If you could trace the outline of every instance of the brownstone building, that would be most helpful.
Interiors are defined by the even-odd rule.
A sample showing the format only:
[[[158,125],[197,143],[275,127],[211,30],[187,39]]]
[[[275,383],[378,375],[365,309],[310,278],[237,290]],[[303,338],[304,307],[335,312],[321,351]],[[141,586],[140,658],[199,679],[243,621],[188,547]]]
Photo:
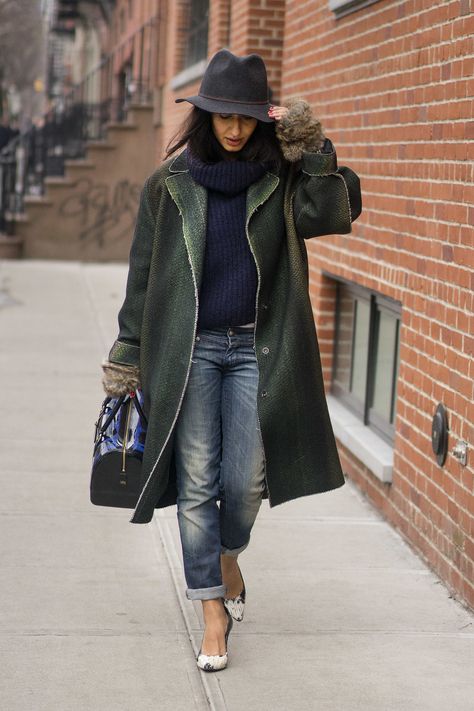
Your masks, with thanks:
[[[131,143],[121,164],[125,173],[135,168],[130,156],[148,156],[136,174],[143,180],[152,163],[158,165],[168,142],[188,110],[174,99],[196,93],[209,56],[223,46],[239,54],[259,52],[267,63],[273,102],[283,104],[292,97],[305,97],[337,148],[339,163],[351,166],[361,177],[364,210],[349,235],[330,236],[307,242],[310,260],[310,286],[332,420],[345,473],[422,556],[458,599],[474,608],[474,465],[471,449],[474,442],[474,174],[473,57],[474,0],[134,0],[117,0],[111,7],[105,51],[109,56],[106,84],[125,109],[119,117],[126,125],[112,125],[116,152],[127,139]],[[436,419],[436,437],[431,430],[438,404],[445,406]],[[102,175],[111,175],[118,162],[114,158]],[[128,249],[129,236],[120,248],[122,257]],[[126,126],[133,116],[135,138]],[[95,158],[106,146],[93,145]],[[153,120],[143,118],[152,110]]]

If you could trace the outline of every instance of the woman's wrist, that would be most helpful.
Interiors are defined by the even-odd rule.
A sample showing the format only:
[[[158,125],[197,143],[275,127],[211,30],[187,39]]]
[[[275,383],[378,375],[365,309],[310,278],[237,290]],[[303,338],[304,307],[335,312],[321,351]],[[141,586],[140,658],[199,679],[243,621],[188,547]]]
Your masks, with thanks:
[[[321,124],[313,115],[309,103],[302,99],[297,99],[289,102],[285,112],[281,118],[276,118],[276,134],[279,141],[283,155],[288,162],[295,162],[302,159],[304,152],[319,153],[324,145],[325,139]]]
[[[111,397],[119,397],[140,388],[140,372],[138,366],[117,363],[104,359],[101,365],[103,372],[102,384],[107,395]]]

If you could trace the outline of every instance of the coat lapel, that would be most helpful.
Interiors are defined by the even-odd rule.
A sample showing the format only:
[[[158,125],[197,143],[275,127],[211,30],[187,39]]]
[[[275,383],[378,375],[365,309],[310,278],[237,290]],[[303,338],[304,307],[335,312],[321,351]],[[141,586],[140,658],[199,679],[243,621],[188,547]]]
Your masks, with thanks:
[[[252,253],[256,262],[257,269],[259,273],[262,266],[261,262],[264,260],[266,247],[265,240],[259,239],[257,230],[248,229],[252,216],[261,205],[266,202],[275,190],[280,182],[278,177],[271,173],[267,173],[259,180],[250,186],[247,193],[247,235]]]
[[[180,213],[183,223],[183,232],[186,245],[197,287],[201,284],[207,223],[207,192],[205,188],[194,181],[189,173],[184,155],[180,154],[169,166],[170,175],[166,179],[167,188]],[[266,173],[263,177],[248,188],[247,197],[247,225],[253,214],[271,195],[279,184],[279,178],[271,173]]]
[[[180,213],[183,223],[183,233],[196,285],[197,289],[201,283],[205,245],[205,240],[207,224],[207,192],[205,188],[194,181],[187,170],[185,159],[181,154],[169,167],[171,175],[166,179],[167,188]]]
[[[247,194],[247,219],[249,221],[254,211],[268,199],[277,187],[279,183],[279,178],[272,173],[267,172],[262,178],[249,186]]]

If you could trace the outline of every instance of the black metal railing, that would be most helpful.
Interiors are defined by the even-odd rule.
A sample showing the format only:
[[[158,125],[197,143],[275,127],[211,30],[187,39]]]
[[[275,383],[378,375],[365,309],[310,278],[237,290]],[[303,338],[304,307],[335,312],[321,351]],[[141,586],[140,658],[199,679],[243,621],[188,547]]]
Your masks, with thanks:
[[[54,107],[46,114],[39,123],[17,137],[0,151],[0,232],[14,234],[15,218],[24,211],[24,195],[39,196],[44,195],[44,183],[46,176],[64,176],[65,160],[85,157],[87,142],[105,139],[107,125],[112,122],[126,122],[129,109],[133,104],[146,104],[152,101],[156,61],[155,56],[158,32],[158,16],[144,25],[104,60],[65,96],[57,99]]]

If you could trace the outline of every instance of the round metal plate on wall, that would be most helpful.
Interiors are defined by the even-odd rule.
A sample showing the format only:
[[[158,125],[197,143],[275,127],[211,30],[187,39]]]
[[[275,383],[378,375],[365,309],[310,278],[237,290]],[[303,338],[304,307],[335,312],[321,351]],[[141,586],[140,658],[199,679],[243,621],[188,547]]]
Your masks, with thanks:
[[[447,413],[446,409],[442,403],[439,403],[435,412],[432,423],[432,445],[433,451],[436,456],[438,464],[442,467],[444,465],[446,458],[448,446],[448,434],[449,430],[448,426]]]

